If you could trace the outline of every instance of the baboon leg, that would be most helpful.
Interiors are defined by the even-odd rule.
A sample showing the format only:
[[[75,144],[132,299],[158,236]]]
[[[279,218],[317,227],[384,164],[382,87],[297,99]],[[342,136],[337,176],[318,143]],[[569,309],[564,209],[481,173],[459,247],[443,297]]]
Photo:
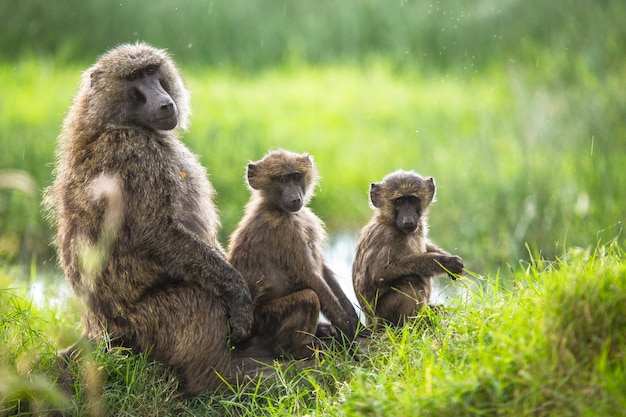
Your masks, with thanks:
[[[272,348],[276,355],[289,354],[298,359],[305,358],[311,356],[313,343],[320,311],[320,304],[316,293],[310,289],[305,289],[266,303],[256,309],[255,314],[255,322],[258,328],[258,335],[259,343]]]
[[[413,280],[397,283],[385,294],[378,299],[375,308],[375,315],[381,319],[393,325],[402,325],[408,316],[415,316],[422,307],[429,305],[429,301],[431,290],[430,286],[419,278]]]
[[[193,283],[180,283],[165,288],[156,293],[144,298],[142,303],[134,309],[132,314],[133,330],[136,336],[134,343],[142,352],[150,349],[153,359],[168,364],[177,371],[181,381],[181,391],[188,395],[195,395],[207,390],[215,390],[222,382],[218,374],[228,380],[230,379],[230,351],[227,338],[228,319],[223,302]]]
[[[409,297],[391,290],[389,293],[379,298],[378,303],[375,310],[376,322],[388,323],[392,325],[402,325],[406,317],[413,315],[417,312],[418,308],[417,302]]]

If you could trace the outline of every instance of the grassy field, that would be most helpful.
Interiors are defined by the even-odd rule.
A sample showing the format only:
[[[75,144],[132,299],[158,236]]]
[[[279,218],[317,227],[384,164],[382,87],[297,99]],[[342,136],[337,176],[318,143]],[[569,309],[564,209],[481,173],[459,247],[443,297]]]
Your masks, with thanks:
[[[437,201],[430,213],[432,239],[466,259],[470,269],[480,272],[493,271],[527,258],[526,244],[548,257],[560,252],[563,244],[586,247],[619,236],[626,213],[626,189],[617,185],[626,182],[623,127],[622,108],[613,104],[626,102],[626,93],[618,87],[623,78],[615,74],[600,85],[594,77],[572,85],[532,79],[536,74],[518,66],[467,76],[392,69],[384,60],[372,60],[369,64],[318,67],[296,64],[249,75],[229,71],[188,69],[183,72],[191,92],[194,114],[190,131],[182,138],[207,168],[217,191],[223,226],[221,238],[224,245],[240,218],[249,193],[242,179],[247,161],[261,158],[269,149],[280,147],[312,154],[323,177],[311,206],[328,225],[331,236],[355,236],[371,215],[367,193],[370,182],[380,180],[385,174],[401,167],[434,177],[438,185]],[[0,259],[12,264],[36,262],[44,267],[53,265],[50,225],[40,215],[41,190],[51,183],[55,139],[78,82],[81,67],[56,66],[54,61],[28,59],[0,66],[0,108],[0,169],[19,170],[33,178],[34,185],[3,189],[0,181]],[[580,62],[578,72],[583,75],[587,67]],[[8,178],[7,171],[0,171],[0,178]],[[546,56],[546,73],[552,66]]]
[[[119,348],[106,353],[101,345],[76,368],[81,380],[75,387],[76,398],[71,402],[52,387],[55,347],[62,335],[76,337],[76,306],[33,305],[29,295],[20,289],[0,290],[0,361],[0,414],[41,415],[51,409],[62,409],[69,415],[110,416],[238,416],[249,415],[282,416],[303,415],[354,416],[471,416],[522,415],[545,416],[626,416],[626,396],[623,389],[626,383],[626,265],[623,250],[613,241],[594,250],[571,249],[553,262],[536,258],[515,270],[512,290],[503,287],[500,275],[476,276],[455,283],[461,295],[447,299],[445,313],[422,317],[400,329],[384,329],[359,349],[358,362],[344,352],[320,354],[312,367],[297,371],[293,363],[264,378],[228,388],[225,393],[184,399],[176,396],[177,379],[159,366]],[[12,281],[11,270],[2,270],[0,284]],[[423,325],[425,317],[431,325]]]
[[[69,415],[441,415],[626,415],[624,337],[625,276],[623,223],[626,219],[626,78],[624,1],[582,2],[436,0],[432,2],[247,1],[155,0],[150,3],[70,0],[62,2],[0,1],[0,322],[0,416],[42,414],[50,406],[67,410]],[[428,328],[412,325],[378,334],[356,362],[339,353],[321,356],[317,367],[300,372],[290,367],[264,383],[251,382],[223,395],[177,399],[175,378],[144,358],[119,349],[105,354],[102,345],[81,365],[82,382],[76,387],[77,401],[73,404],[52,389],[54,352],[78,338],[80,307],[63,282],[51,243],[53,232],[41,213],[41,193],[52,180],[55,140],[83,70],[111,45],[140,39],[168,49],[179,64],[192,95],[192,127],[182,138],[206,167],[216,188],[223,227],[220,238],[225,247],[249,196],[243,180],[245,165],[277,147],[313,154],[322,178],[311,207],[327,224],[332,241],[327,256],[339,265],[340,280],[348,283],[355,236],[372,214],[366,194],[370,183],[399,167],[435,177],[438,198],[430,213],[430,236],[437,244],[463,257],[474,278],[458,282],[440,295],[448,310]]]

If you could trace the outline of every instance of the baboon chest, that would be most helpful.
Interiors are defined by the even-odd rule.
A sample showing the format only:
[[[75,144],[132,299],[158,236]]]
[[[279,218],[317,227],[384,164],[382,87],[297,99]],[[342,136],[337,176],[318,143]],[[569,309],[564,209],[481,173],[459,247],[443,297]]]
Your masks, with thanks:
[[[265,273],[271,286],[270,294],[274,299],[301,289],[307,288],[312,276],[321,275],[323,263],[316,234],[306,222],[302,224],[302,218],[283,223],[283,232],[276,231],[278,239],[284,239],[276,245],[276,254],[279,258],[275,264],[271,265]]]

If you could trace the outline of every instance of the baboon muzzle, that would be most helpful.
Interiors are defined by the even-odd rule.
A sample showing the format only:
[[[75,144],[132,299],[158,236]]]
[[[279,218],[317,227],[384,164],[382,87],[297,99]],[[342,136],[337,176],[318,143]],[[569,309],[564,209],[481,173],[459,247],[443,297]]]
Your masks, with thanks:
[[[284,210],[290,212],[297,212],[302,208],[303,204],[303,196],[299,186],[295,185],[284,190],[281,200],[281,205]]]
[[[150,77],[144,77],[142,82],[136,86],[138,90],[145,98],[145,110],[148,117],[156,129],[161,130],[170,130],[176,127],[178,123],[178,111],[175,103],[167,92],[163,88],[158,80]]]

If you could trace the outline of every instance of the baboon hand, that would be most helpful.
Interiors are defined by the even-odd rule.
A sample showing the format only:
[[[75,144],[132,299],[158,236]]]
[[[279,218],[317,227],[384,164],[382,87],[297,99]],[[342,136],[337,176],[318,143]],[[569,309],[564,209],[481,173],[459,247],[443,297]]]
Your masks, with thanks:
[[[439,257],[438,261],[441,265],[449,274],[452,279],[456,279],[455,275],[461,274],[464,267],[464,263],[463,259],[458,256],[451,255],[453,256],[443,256]]]
[[[230,327],[230,336],[231,344],[235,345],[245,340],[250,337],[253,323],[253,318],[251,306],[244,306],[232,314],[229,321]]]

